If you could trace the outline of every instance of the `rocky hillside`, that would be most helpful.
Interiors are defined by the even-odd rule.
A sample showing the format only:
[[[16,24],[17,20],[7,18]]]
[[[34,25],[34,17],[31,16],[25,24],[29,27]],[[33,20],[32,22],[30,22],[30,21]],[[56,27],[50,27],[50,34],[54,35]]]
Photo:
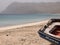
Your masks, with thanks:
[[[55,3],[19,3],[15,2],[11,4],[1,13],[4,14],[33,14],[37,13],[35,14],[40,13],[56,13],[54,14],[59,13],[60,13],[60,3],[59,2]]]

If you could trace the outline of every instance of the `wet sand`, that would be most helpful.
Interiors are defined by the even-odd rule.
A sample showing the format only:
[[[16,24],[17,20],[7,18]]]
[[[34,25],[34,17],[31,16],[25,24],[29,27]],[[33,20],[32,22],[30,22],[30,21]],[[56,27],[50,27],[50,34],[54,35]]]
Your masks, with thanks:
[[[32,26],[30,22],[30,25],[19,27],[11,28],[10,26],[10,29],[7,29],[2,31],[1,32],[2,28],[0,28],[0,45],[51,45],[49,44],[53,45],[51,43],[40,37],[39,38],[38,30],[47,23],[46,20],[45,22],[41,22],[38,24],[35,23],[34,26],[32,23]]]

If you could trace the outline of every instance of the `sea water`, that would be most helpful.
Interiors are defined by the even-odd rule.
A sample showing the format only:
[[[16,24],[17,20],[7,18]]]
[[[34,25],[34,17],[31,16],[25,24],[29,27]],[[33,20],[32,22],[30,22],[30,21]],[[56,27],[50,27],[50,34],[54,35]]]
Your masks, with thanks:
[[[0,14],[0,27],[4,26],[8,26],[15,25],[23,24],[31,22],[37,22],[50,19],[53,18],[60,18],[60,14],[27,14],[23,15],[25,14],[21,15],[22,14],[14,15],[15,14],[11,15],[13,14],[9,15],[11,14],[7,15],[6,14],[4,15]]]

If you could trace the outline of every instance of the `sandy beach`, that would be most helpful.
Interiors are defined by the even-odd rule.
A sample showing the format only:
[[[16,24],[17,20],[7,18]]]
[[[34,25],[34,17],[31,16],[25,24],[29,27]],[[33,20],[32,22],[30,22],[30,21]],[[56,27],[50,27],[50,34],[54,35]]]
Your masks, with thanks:
[[[43,40],[40,36],[39,38],[38,30],[48,22],[49,21],[40,21],[42,22],[30,23],[22,25],[13,26],[5,27],[0,28],[0,45],[52,45],[52,44],[44,39]]]

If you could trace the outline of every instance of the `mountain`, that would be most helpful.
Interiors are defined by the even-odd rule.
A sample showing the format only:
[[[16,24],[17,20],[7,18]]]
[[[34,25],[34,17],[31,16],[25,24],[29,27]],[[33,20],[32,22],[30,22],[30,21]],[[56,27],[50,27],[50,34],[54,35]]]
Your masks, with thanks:
[[[31,14],[44,13],[54,13],[55,14],[60,13],[60,3],[59,2],[51,3],[21,3],[15,2],[11,4],[3,11],[2,10],[2,14]]]

